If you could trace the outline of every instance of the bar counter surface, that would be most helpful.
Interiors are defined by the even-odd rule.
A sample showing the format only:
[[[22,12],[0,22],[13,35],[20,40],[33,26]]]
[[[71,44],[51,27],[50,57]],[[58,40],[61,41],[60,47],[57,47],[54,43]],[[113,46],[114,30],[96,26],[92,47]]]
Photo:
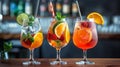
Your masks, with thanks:
[[[27,61],[29,59],[20,58],[12,59],[14,58],[10,59],[6,61],[0,60],[0,67],[120,67],[120,58],[90,58],[88,59],[95,62],[95,64],[91,65],[79,65],[74,63],[77,61],[83,60],[81,59],[83,58],[65,58],[61,60],[67,61],[67,64],[65,65],[59,65],[61,64],[57,65],[51,65],[48,63],[52,61],[56,59],[46,58],[44,58],[34,59],[41,62],[41,64],[39,65],[22,65],[23,60],[24,61]]]

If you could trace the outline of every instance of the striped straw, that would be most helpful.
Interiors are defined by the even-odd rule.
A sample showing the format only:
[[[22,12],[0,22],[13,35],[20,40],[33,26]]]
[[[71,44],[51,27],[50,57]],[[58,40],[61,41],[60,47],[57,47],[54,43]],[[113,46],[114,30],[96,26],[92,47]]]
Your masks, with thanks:
[[[49,6],[48,7],[49,11],[52,15],[53,19],[55,16],[55,14],[53,5],[51,0],[50,1]]]

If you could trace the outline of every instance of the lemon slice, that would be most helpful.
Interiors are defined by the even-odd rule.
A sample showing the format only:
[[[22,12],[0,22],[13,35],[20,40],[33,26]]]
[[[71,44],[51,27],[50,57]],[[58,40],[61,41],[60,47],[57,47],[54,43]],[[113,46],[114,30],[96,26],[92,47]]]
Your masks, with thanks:
[[[89,14],[88,13],[87,19],[89,19],[93,18],[96,24],[103,25],[104,24],[104,20],[101,14],[97,12],[93,12]]]
[[[62,23],[57,24],[57,25],[54,30],[55,32],[55,34],[59,39],[63,33],[65,29],[66,24],[61,22]]]
[[[29,21],[29,18],[27,14],[26,13],[22,13],[17,16],[17,20],[18,24],[22,25],[24,20]]]

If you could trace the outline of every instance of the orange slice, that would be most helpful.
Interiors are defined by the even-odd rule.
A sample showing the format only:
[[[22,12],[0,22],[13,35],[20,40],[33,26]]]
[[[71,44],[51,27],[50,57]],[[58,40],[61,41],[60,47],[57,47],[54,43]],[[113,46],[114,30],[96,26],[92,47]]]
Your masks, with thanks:
[[[57,43],[56,41],[52,40],[50,41],[52,42],[50,42],[53,47],[56,47]]]
[[[43,39],[43,34],[40,32],[38,33],[34,36],[34,42],[32,43],[31,48],[36,48],[42,45]]]
[[[65,39],[67,43],[70,41],[70,33],[67,22],[66,24],[66,28],[65,33]]]
[[[104,24],[104,20],[101,14],[96,12],[91,12],[93,13],[88,14],[87,19],[89,19],[93,18],[96,24],[103,25]]]
[[[90,42],[92,38],[92,33],[90,29],[86,28],[79,30],[75,33],[78,35],[76,35],[79,41],[79,43],[84,44],[86,44]]]
[[[51,47],[52,46],[58,50],[62,47],[62,45],[60,41],[59,43],[55,40],[51,40],[50,45],[51,43]]]
[[[65,23],[61,23],[63,22],[60,23],[55,27],[54,32],[55,30],[55,34],[59,39],[63,33],[65,29],[65,25],[66,27]]]

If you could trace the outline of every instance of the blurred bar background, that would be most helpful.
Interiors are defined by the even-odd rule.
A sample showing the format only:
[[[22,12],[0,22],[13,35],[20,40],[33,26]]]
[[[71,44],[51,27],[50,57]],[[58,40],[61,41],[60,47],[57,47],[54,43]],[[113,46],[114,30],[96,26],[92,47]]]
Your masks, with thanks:
[[[104,16],[105,23],[103,26],[97,25],[98,35],[99,39],[96,47],[88,51],[88,57],[97,58],[120,58],[120,10],[119,3],[120,5],[120,0],[82,0],[78,0],[80,8],[81,8],[82,16],[85,17],[91,12],[96,11],[100,13]],[[3,45],[3,42],[12,42],[13,44],[13,49],[9,52],[9,56],[13,58],[23,58],[28,57],[29,52],[27,51],[29,50],[23,47],[22,47],[19,39],[21,26],[17,24],[16,20],[16,16],[21,13],[23,12],[34,15],[37,0],[0,0],[0,45]],[[75,0],[53,0],[54,7],[55,11],[59,11],[60,12],[64,15],[67,16],[67,22],[68,22],[71,34],[71,40],[69,44],[64,48],[62,49],[61,53],[61,57],[68,58],[73,58],[82,57],[82,50],[78,49],[80,48],[75,47],[72,41],[72,34],[74,26],[75,20],[78,16],[77,6],[76,5]],[[42,58],[55,58],[56,54],[55,49],[49,45],[46,39],[46,36],[47,32],[51,19],[51,15],[48,11],[48,6],[49,0],[40,0],[40,2],[37,16],[39,17],[40,23],[42,27],[42,30],[44,34],[44,40],[42,46],[36,49],[35,52],[35,57]]]

